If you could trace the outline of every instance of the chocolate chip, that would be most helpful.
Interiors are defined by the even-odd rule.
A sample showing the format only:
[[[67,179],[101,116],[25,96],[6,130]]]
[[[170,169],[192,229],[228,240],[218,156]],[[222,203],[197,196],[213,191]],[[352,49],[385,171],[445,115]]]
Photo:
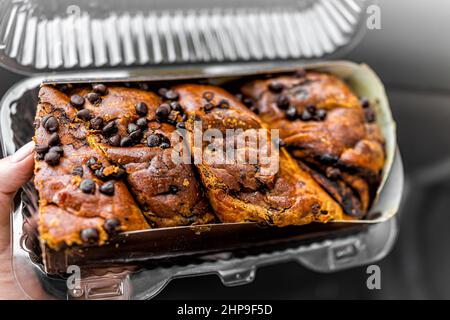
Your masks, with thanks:
[[[242,102],[248,107],[254,106],[253,105],[253,100],[249,98],[244,98]]]
[[[69,91],[69,86],[67,84],[63,84],[58,86],[57,85],[57,89],[63,93],[67,93],[68,89]]]
[[[97,130],[101,130],[103,126],[103,119],[100,117],[96,117],[90,121],[91,127],[92,129]]]
[[[94,171],[94,175],[99,179],[102,180],[108,179],[107,178],[104,174],[104,168],[102,167]]]
[[[177,128],[181,129],[185,129],[186,128],[185,123],[186,122],[178,122],[176,126]]]
[[[103,134],[109,135],[113,134],[117,132],[117,128],[116,123],[113,119],[112,121],[110,121],[104,126],[102,130]]]
[[[58,164],[60,160],[60,154],[55,152],[47,152],[44,157],[44,161],[48,164],[52,166],[54,166]]]
[[[126,171],[122,168],[119,167],[116,172],[114,172],[111,176],[116,179],[120,179],[124,177],[126,175]]]
[[[122,137],[120,141],[120,146],[123,147],[127,147],[132,146],[133,142],[131,138],[127,136],[123,137]]]
[[[62,147],[60,146],[53,146],[55,147],[51,147],[49,150],[49,152],[54,152],[60,154],[58,155],[63,155],[64,151]]]
[[[104,95],[107,93],[107,89],[105,85],[103,84],[96,84],[92,86],[93,91],[103,96]]]
[[[174,101],[170,103],[170,107],[173,109],[171,110],[180,111],[182,110],[182,108],[179,102]]]
[[[207,102],[211,102],[214,98],[214,93],[210,91],[205,91],[202,96]]]
[[[72,175],[77,176],[78,176],[82,177],[84,173],[83,167],[81,166],[78,166],[74,167],[72,171]]]
[[[35,148],[36,153],[42,155],[43,155],[49,151],[49,146],[43,145],[36,145]]]
[[[159,89],[158,90],[158,95],[162,96],[163,98],[168,90],[167,88],[161,88]]]
[[[375,122],[376,118],[375,113],[371,108],[366,108],[364,111],[365,117],[365,121],[369,123],[371,123]]]
[[[295,120],[297,115],[297,112],[295,107],[294,106],[290,106],[286,111],[286,115],[289,120]]]
[[[109,144],[112,146],[116,147],[120,146],[120,142],[121,138],[120,135],[117,134],[112,136],[108,139]]]
[[[139,129],[138,129],[134,131],[128,136],[135,142],[139,142],[142,139],[143,135],[142,131]]]
[[[167,118],[167,122],[174,125],[176,124],[177,116],[178,118],[179,113],[178,111],[172,110],[169,114]]]
[[[59,136],[56,132],[51,134],[48,140],[48,145],[51,146],[55,146],[60,144],[60,140]]]
[[[116,218],[111,218],[113,219],[107,219],[105,222],[103,227],[108,234],[113,234],[117,233],[120,229],[120,220]]]
[[[157,118],[161,119],[162,120],[166,119],[169,114],[171,110],[170,106],[166,103],[162,103],[156,110],[156,114]]]
[[[70,99],[70,102],[74,107],[79,108],[83,106],[85,102],[85,99],[79,95],[72,95]]]
[[[57,120],[54,116],[49,116],[51,117],[47,117],[43,123],[43,125],[47,132],[51,133],[57,131],[59,127],[59,124]]]
[[[147,127],[147,119],[144,117],[140,117],[142,118],[137,119],[136,124],[138,127],[142,129]]]
[[[188,119],[188,115],[187,114],[183,114],[182,117],[182,121],[186,121]]]
[[[97,230],[94,228],[86,228],[88,229],[83,229],[80,233],[80,237],[83,242],[93,244],[99,241],[99,234]]]
[[[313,115],[306,109],[305,109],[300,116],[300,119],[303,121],[308,121],[313,119]]]
[[[137,130],[138,130],[138,126],[137,125],[133,123],[129,123],[127,127],[128,134],[129,133],[131,133]]]
[[[161,141],[160,136],[155,134],[151,134],[153,135],[149,135],[147,139],[147,145],[150,147],[154,147],[159,146],[159,145]]]
[[[308,105],[307,107],[306,105],[306,110],[312,115],[314,115],[316,113],[317,109],[315,105]]]
[[[100,192],[106,195],[110,195],[110,196],[114,194],[115,186],[113,181],[107,181],[109,182],[105,182],[99,189]]]
[[[368,99],[364,97],[361,97],[360,99],[360,103],[363,108],[368,108],[370,105],[370,103]]]
[[[89,121],[92,117],[92,114],[90,110],[88,109],[83,109],[79,111],[78,111],[76,115],[79,118],[85,121]]]
[[[327,115],[327,111],[324,109],[320,109],[316,111],[315,118],[320,121],[321,121],[325,120]]]
[[[95,192],[96,186],[94,181],[89,179],[86,179],[82,181],[79,187],[80,188],[82,192],[90,194],[94,194]]]
[[[211,103],[206,103],[203,107],[206,113],[207,112],[208,112],[212,110],[212,108],[213,110],[215,106]]]
[[[230,105],[228,100],[224,99],[223,99],[222,100],[221,99],[217,105],[219,108],[229,108]]]
[[[100,168],[101,168],[102,164],[98,162],[98,158],[94,157],[92,157],[87,160],[86,165],[92,170],[96,170]]]
[[[165,98],[169,100],[177,100],[179,97],[178,93],[172,90],[167,90],[164,95]]]
[[[92,104],[94,104],[100,100],[100,98],[99,94],[95,93],[96,92],[91,92],[86,95],[87,100]]]
[[[283,84],[279,82],[274,81],[270,83],[268,87],[270,91],[272,91],[274,93],[279,93],[284,89],[284,85]]]
[[[140,102],[136,104],[135,109],[138,115],[143,116],[147,115],[148,111],[148,109],[147,105],[143,102]]]
[[[166,142],[164,142],[160,144],[160,148],[163,149],[165,149],[170,148],[170,144]]]
[[[176,194],[177,193],[179,189],[178,187],[174,185],[170,185],[169,188],[169,192],[173,194]]]
[[[318,161],[326,165],[332,165],[336,164],[339,160],[339,157],[331,154],[322,154],[324,155],[317,156]]]
[[[276,103],[279,108],[284,110],[288,108],[290,103],[289,97],[284,95],[279,95],[276,101]]]

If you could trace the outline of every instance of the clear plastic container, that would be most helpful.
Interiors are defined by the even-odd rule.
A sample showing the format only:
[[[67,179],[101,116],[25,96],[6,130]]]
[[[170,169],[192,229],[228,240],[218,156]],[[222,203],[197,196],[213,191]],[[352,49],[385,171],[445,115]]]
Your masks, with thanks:
[[[108,81],[149,81],[205,78],[214,83],[255,74],[288,71],[299,67],[301,62],[340,56],[357,41],[363,30],[361,26],[368,1],[339,0],[329,1],[279,1],[276,7],[270,1],[230,1],[226,6],[218,1],[196,1],[187,7],[183,1],[121,2],[113,1],[104,9],[99,1],[80,1],[75,7],[67,1],[25,1],[0,2],[0,60],[5,66],[18,72],[35,75],[12,87],[3,98],[0,105],[1,141],[4,155],[10,155],[33,136],[33,123],[39,86],[42,82],[65,81],[71,82]],[[403,170],[396,144],[395,127],[382,84],[369,67],[345,62],[329,62],[309,65],[305,67],[331,72],[346,80],[356,93],[377,102],[374,109],[386,140],[387,160],[377,198],[369,214],[371,219],[349,223],[331,223],[326,226],[312,225],[282,229],[269,241],[262,241],[258,228],[250,224],[213,225],[209,233],[202,229],[187,227],[149,230],[126,235],[130,246],[115,256],[94,256],[89,262],[80,265],[80,277],[74,282],[67,282],[68,274],[49,272],[50,256],[38,244],[32,212],[36,211],[37,195],[31,183],[24,187],[21,204],[12,213],[13,267],[17,282],[30,298],[94,299],[144,299],[154,297],[172,278],[216,273],[227,287],[252,282],[259,266],[293,259],[312,270],[330,272],[377,261],[389,252],[397,234],[396,215],[400,204],[403,185]],[[189,236],[194,245],[188,250],[161,251],[160,256],[150,255],[140,244],[142,239],[168,239],[169,244],[181,234]],[[252,235],[227,246],[204,247],[204,237],[226,235],[229,231],[243,228]],[[76,262],[70,254],[57,258],[54,270],[64,270]]]

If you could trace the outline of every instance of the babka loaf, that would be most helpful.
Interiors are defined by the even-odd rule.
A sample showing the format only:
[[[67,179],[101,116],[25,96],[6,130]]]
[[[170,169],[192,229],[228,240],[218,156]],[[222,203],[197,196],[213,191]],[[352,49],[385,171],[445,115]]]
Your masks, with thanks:
[[[328,74],[308,73],[296,77],[290,76],[251,81],[242,87],[242,99],[217,86],[194,84],[178,84],[168,89],[160,87],[140,88],[123,85],[43,85],[40,90],[35,126],[36,160],[34,181],[39,194],[39,233],[42,244],[56,250],[73,245],[101,245],[118,232],[185,225],[252,221],[281,226],[363,217],[369,207],[384,161],[383,140],[367,102],[361,103],[340,80]],[[243,162],[236,156],[224,162],[205,161],[216,157],[218,151],[209,140],[196,141],[196,131],[199,127],[201,132],[211,129],[225,137],[221,149],[230,142],[235,153],[245,157],[256,155],[256,162]],[[249,134],[258,134],[258,145],[236,142]],[[261,161],[261,147],[274,161]],[[281,139],[277,138],[270,129],[279,129]],[[195,156],[198,152],[202,155],[200,162]]]

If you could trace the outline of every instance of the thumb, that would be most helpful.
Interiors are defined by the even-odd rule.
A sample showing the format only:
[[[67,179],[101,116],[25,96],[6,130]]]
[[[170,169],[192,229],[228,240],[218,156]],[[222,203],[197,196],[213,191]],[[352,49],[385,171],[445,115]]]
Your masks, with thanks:
[[[9,232],[10,212],[13,198],[15,194],[23,184],[27,182],[31,177],[33,173],[33,165],[34,161],[33,157],[34,143],[35,142],[31,141],[18,150],[13,155],[0,160],[0,230],[1,228],[0,237],[0,242],[9,241]]]

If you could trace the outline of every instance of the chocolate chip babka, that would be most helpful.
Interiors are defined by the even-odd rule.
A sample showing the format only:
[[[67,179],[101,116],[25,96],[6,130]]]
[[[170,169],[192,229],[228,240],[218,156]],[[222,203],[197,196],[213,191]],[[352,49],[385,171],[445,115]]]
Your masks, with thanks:
[[[199,224],[239,222],[261,222],[278,226],[295,225],[344,219],[346,215],[359,218],[367,212],[384,160],[383,141],[372,112],[366,101],[360,102],[340,80],[327,74],[309,73],[297,77],[285,76],[272,79],[252,81],[242,87],[243,100],[216,86],[195,84],[178,84],[169,89],[158,87],[135,88],[123,85],[43,85],[40,91],[35,126],[36,157],[35,185],[39,193],[39,231],[41,243],[55,250],[71,245],[102,244],[118,232]],[[217,154],[227,154],[224,146],[232,145],[235,153],[246,158],[256,154],[255,162],[243,162],[237,157],[215,162],[204,159],[217,159]],[[204,132],[213,129],[224,137],[223,144],[217,146],[206,138],[197,143],[196,131]],[[258,134],[258,146],[248,143],[238,144],[250,135]],[[261,161],[261,149],[277,161]],[[270,130],[279,129],[281,140]],[[200,162],[195,156],[201,154]]]
[[[383,140],[379,127],[375,122],[375,114],[366,98],[359,100],[341,80],[330,74],[311,72],[300,72],[295,76],[285,76],[249,82],[242,87],[243,99],[258,115],[262,121],[272,128],[279,128],[281,139],[292,155],[297,159],[299,166],[308,172],[343,208],[346,214],[360,219],[366,213],[379,181],[385,158]]]

